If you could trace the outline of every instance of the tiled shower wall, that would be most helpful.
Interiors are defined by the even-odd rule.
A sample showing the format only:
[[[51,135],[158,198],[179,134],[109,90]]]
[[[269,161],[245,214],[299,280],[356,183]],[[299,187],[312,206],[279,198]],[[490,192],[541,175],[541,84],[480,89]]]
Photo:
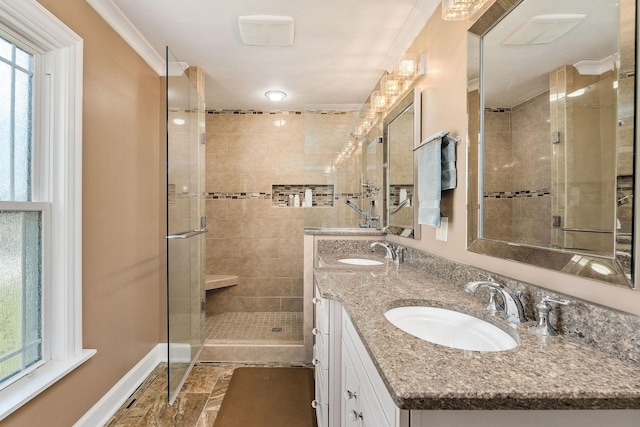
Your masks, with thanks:
[[[485,211],[484,236],[498,240],[519,241],[548,246],[551,241],[551,200],[550,196],[551,176],[551,149],[549,115],[549,93],[545,92],[513,108],[491,109],[485,110],[485,146],[484,205]]]
[[[210,112],[206,116],[207,145],[206,152],[207,182],[207,217],[209,232],[207,236],[207,274],[227,274],[240,276],[238,286],[211,291],[207,294],[207,313],[247,311],[261,312],[302,311],[303,279],[303,230],[305,226],[348,226],[348,220],[356,226],[358,219],[354,211],[344,205],[343,194],[360,193],[360,163],[356,154],[335,168],[336,154],[342,149],[353,126],[354,113],[332,113],[304,112],[282,113],[216,113]],[[334,207],[320,206],[297,208],[274,206],[272,199],[273,186],[305,185],[334,186]]]

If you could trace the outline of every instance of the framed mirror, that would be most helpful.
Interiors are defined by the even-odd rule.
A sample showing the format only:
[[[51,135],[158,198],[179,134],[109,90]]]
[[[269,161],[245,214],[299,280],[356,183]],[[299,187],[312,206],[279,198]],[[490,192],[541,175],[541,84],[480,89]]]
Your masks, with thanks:
[[[393,234],[416,239],[420,239],[420,227],[417,223],[417,198],[413,200],[416,194],[417,170],[415,163],[413,149],[420,142],[421,132],[421,92],[419,88],[414,88],[392,108],[383,120],[383,174],[384,196],[383,207],[385,215],[385,231],[389,234]]]
[[[634,0],[498,0],[470,27],[468,35],[468,105],[469,115],[468,250],[517,261],[622,286],[632,287],[634,182],[636,6]]]

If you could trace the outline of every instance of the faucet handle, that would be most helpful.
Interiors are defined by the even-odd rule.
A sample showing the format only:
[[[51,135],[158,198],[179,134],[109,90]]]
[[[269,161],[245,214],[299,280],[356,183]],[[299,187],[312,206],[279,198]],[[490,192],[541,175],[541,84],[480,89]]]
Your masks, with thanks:
[[[490,282],[496,282],[494,278],[491,276],[483,273],[479,273],[478,276],[481,279],[483,279]]]
[[[538,317],[538,321],[536,325],[530,326],[531,331],[538,334],[548,336],[557,336],[558,334],[549,322],[549,313],[551,310],[551,303],[563,305],[567,305],[571,302],[567,300],[559,300],[551,298],[548,296],[543,296],[536,306]]]
[[[544,304],[553,303],[563,305],[569,305],[571,301],[567,300],[557,300],[552,298],[548,296],[545,296],[541,299],[539,304]]]
[[[500,312],[504,310],[504,307],[499,303],[497,299],[498,291],[492,288],[488,290],[490,293],[490,297],[489,301],[485,307],[487,310],[493,313]]]

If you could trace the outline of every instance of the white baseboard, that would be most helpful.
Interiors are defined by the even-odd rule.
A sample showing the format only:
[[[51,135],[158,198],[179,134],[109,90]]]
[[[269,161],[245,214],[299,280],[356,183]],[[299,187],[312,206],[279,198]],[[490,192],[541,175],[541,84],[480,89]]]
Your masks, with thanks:
[[[163,362],[167,362],[167,343],[159,343],[144,357],[123,377],[81,418],[74,425],[74,427],[90,427],[103,426],[131,395],[148,376],[159,363]]]

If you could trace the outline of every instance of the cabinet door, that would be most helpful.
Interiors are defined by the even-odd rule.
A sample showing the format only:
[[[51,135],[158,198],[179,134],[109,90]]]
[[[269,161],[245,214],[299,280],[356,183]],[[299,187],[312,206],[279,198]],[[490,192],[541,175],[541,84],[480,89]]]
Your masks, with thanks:
[[[354,352],[354,348],[351,341],[347,335],[343,335],[342,367],[343,391],[343,404],[342,427],[390,427],[390,423],[383,411],[373,387],[370,382],[368,377],[364,371],[358,354]]]
[[[343,351],[341,364],[342,380],[342,396],[343,398],[341,412],[341,421],[340,425],[343,427],[359,427],[363,426],[362,414],[359,403],[360,389],[359,381],[351,358],[348,351]]]

